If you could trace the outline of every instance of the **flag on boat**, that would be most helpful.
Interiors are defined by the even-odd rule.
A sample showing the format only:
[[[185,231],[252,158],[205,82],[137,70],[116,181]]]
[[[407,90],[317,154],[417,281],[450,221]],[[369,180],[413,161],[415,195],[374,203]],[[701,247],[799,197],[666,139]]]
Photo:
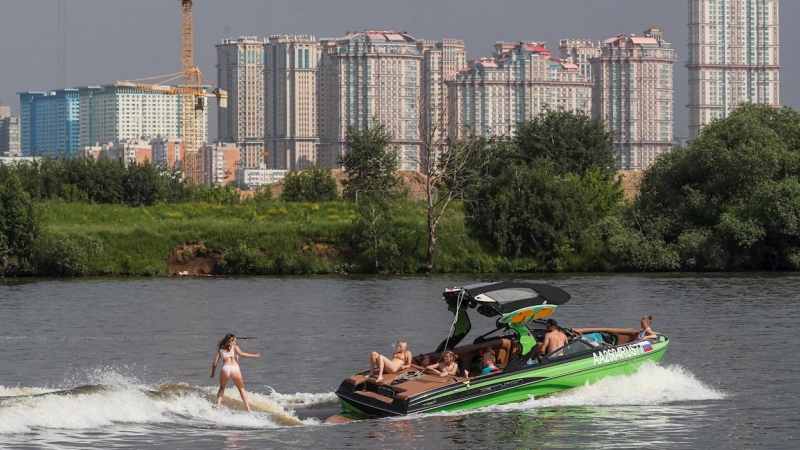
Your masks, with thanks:
[[[649,352],[653,350],[653,346],[648,342],[643,342],[641,346],[642,347],[644,352]]]

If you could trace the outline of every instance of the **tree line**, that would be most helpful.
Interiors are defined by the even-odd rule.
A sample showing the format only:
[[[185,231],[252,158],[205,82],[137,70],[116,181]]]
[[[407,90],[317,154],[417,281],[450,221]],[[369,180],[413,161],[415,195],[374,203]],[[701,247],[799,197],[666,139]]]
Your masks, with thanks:
[[[474,137],[424,144],[419,158],[426,185],[426,260],[410,270],[435,271],[437,226],[450,207],[462,211],[469,239],[475,240],[501,257],[536,262],[516,270],[581,271],[648,271],[797,270],[800,266],[800,115],[794,109],[744,104],[727,118],[712,122],[690,146],[663,154],[644,174],[635,200],[626,202],[615,168],[614,136],[597,121],[583,114],[553,109],[519,125],[514,136]],[[147,164],[141,165],[89,159],[49,160],[0,168],[0,256],[16,261],[31,257],[38,231],[32,202],[44,200],[122,204],[133,206],[201,201],[224,204],[240,203],[239,194],[230,187],[197,187],[183,181],[180,177]],[[401,203],[409,197],[394,175],[400,158],[385,127],[378,123],[348,128],[345,152],[339,161],[347,174],[341,194],[330,170],[315,167],[287,175],[279,200],[309,202],[358,201],[349,246],[358,250],[361,271],[398,270],[394,261],[401,252],[393,229]],[[264,190],[253,201],[272,201],[271,191]]]

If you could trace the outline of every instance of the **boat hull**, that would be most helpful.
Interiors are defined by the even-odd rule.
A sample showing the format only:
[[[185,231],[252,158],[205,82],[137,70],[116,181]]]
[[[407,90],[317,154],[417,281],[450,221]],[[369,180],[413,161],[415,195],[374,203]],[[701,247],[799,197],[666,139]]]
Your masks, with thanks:
[[[406,398],[387,386],[379,386],[373,391],[367,391],[365,386],[355,386],[346,380],[336,392],[345,413],[351,416],[364,418],[398,416],[409,414],[457,411],[518,402],[593,383],[605,377],[630,374],[636,372],[642,364],[648,361],[657,362],[662,359],[669,345],[669,340],[663,335],[656,343],[634,343],[597,349],[588,356],[569,358],[547,364],[528,366],[517,371],[470,379],[459,379],[451,384]]]

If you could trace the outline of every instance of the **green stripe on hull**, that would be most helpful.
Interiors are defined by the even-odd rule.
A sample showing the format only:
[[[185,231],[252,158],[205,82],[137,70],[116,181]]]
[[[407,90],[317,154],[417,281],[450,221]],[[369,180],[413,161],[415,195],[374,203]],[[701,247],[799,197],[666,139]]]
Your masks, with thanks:
[[[565,364],[559,364],[551,368],[545,368],[523,374],[517,374],[487,383],[473,383],[468,389],[480,389],[484,387],[518,379],[524,379],[529,377],[546,378],[533,384],[520,386],[443,406],[423,411],[427,413],[444,411],[449,412],[524,401],[530,399],[581,386],[587,382],[591,384],[605,377],[623,375],[635,373],[641,364],[647,361],[658,362],[664,357],[667,344],[644,355],[638,357],[595,366],[592,358],[580,360]],[[566,364],[573,365],[573,369],[565,373]],[[467,389],[460,389],[456,392],[462,392]]]

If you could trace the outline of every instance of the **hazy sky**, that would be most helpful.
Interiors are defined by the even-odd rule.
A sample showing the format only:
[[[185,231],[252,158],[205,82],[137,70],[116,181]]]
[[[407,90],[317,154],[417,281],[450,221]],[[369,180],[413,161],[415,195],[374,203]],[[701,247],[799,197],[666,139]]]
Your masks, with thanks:
[[[495,41],[543,40],[557,55],[557,43],[560,38],[582,38],[601,40],[623,33],[641,34],[648,27],[660,27],[679,53],[675,69],[675,134],[687,134],[688,73],[686,69],[688,0],[195,0],[195,61],[210,83],[216,83],[215,47],[223,38],[243,36],[265,37],[274,34],[311,34],[319,38],[343,36],[348,30],[381,29],[407,31],[415,37],[428,39],[459,38],[465,41],[470,59],[491,55]],[[66,63],[63,70],[66,87],[107,84],[123,79],[136,79],[180,72],[180,49],[181,13],[179,0],[62,0],[66,6],[64,18]],[[19,114],[19,100],[15,92],[49,90],[61,87],[62,68],[59,62],[59,0],[0,0],[0,103],[11,105],[14,114]],[[798,0],[781,1],[781,50],[781,103],[800,109],[800,59],[791,56],[792,43],[800,40]],[[211,113],[210,136],[216,136],[216,121]]]

